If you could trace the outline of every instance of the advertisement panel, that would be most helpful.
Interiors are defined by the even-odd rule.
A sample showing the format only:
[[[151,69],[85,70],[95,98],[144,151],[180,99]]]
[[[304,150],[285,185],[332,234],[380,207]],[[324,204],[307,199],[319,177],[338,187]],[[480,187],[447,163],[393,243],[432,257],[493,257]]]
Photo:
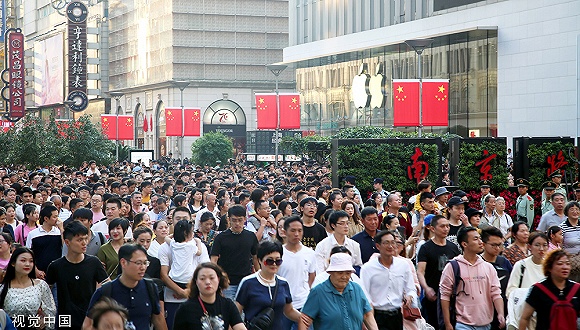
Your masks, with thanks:
[[[36,106],[42,106],[58,104],[64,100],[64,66],[63,43],[63,34],[58,34],[49,38],[40,41],[35,44],[36,61],[36,65],[39,69],[40,73],[40,82],[35,89],[35,102]]]

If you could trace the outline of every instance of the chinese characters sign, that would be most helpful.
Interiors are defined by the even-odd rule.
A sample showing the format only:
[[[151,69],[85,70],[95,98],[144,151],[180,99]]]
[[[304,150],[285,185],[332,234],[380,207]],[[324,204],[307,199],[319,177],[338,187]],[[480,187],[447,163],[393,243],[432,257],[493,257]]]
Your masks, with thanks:
[[[493,160],[497,157],[497,154],[490,154],[488,150],[484,150],[483,152],[483,156],[484,158],[477,162],[476,162],[475,166],[479,168],[480,176],[480,180],[490,180],[494,177],[493,176],[490,172],[491,168],[492,168],[490,163]]]
[[[418,183],[425,179],[428,175],[429,171],[429,164],[421,158],[423,154],[420,148],[416,147],[413,155],[411,156],[412,164],[408,166],[407,171],[409,179],[417,182]]]
[[[562,150],[560,150],[557,154],[549,155],[546,159],[546,163],[548,164],[548,168],[546,172],[546,177],[550,177],[551,174],[560,169],[568,165],[568,161],[566,161]]]
[[[88,9],[83,3],[76,1],[69,4],[66,11],[68,22],[68,95],[67,99],[76,102],[69,107],[73,111],[84,111],[88,105],[87,88],[87,25],[86,21],[88,14]]]
[[[25,116],[25,80],[24,51],[24,36],[19,30],[16,32],[11,30],[8,35],[8,51],[7,55],[8,59],[9,87],[9,95],[8,99],[9,105],[9,117],[18,118]]]

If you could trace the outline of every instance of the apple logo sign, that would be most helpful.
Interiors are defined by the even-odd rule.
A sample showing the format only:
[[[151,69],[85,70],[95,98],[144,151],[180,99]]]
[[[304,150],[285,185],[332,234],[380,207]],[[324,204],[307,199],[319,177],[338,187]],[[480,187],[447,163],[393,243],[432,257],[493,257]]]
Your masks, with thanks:
[[[360,67],[358,76],[357,74],[353,79],[352,86],[352,97],[354,104],[356,108],[361,108],[369,106],[370,102],[370,95],[368,91],[369,82],[371,78],[368,72],[368,64],[362,63]]]
[[[371,99],[370,106],[372,108],[381,108],[384,106],[385,98],[385,78],[383,74],[383,63],[378,63],[376,70],[376,74],[370,78],[368,89],[371,95]]]

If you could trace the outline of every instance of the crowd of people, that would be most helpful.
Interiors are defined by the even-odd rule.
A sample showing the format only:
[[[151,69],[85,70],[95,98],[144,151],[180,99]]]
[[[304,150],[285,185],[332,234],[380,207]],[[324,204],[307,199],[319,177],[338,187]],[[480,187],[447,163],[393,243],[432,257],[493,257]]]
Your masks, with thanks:
[[[235,165],[214,168],[189,165],[165,167],[155,162],[150,166],[123,164],[108,168],[89,161],[79,169],[56,167],[27,171],[21,168],[0,170],[0,306],[6,313],[7,328],[26,329],[194,329],[426,329],[569,329],[563,324],[576,324],[576,313],[560,313],[559,324],[552,316],[564,301],[576,312],[580,310],[580,293],[574,281],[580,280],[580,204],[573,200],[580,196],[580,185],[574,184],[574,196],[561,188],[557,171],[543,187],[542,216],[537,228],[533,228],[534,201],[527,193],[530,184],[524,179],[515,180],[519,192],[514,219],[509,216],[503,198],[492,195],[490,181],[481,181],[481,199],[471,202],[464,191],[445,186],[435,187],[427,180],[418,183],[417,194],[404,201],[400,192],[388,190],[381,178],[375,178],[373,192],[361,194],[352,175],[345,178],[341,187],[332,187],[328,165],[311,163],[284,164],[278,168]]]

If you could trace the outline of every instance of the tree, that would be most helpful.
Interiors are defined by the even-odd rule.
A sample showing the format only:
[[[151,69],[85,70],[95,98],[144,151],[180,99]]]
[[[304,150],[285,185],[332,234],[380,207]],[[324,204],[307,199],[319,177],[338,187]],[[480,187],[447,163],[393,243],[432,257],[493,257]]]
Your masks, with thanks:
[[[192,156],[192,163],[202,165],[208,164],[212,166],[216,165],[219,160],[222,164],[226,164],[229,158],[233,158],[233,142],[230,138],[219,132],[210,132],[197,139],[191,146]]]
[[[84,115],[75,121],[58,122],[51,118],[45,123],[41,118],[31,115],[27,115],[17,123],[16,127],[5,133],[0,133],[0,151],[4,156],[2,163],[9,165],[14,164],[25,165],[29,168],[40,166],[63,165],[78,167],[84,161],[93,159],[100,164],[108,165],[114,160],[114,144],[103,135],[101,129],[93,124],[88,115]]]

